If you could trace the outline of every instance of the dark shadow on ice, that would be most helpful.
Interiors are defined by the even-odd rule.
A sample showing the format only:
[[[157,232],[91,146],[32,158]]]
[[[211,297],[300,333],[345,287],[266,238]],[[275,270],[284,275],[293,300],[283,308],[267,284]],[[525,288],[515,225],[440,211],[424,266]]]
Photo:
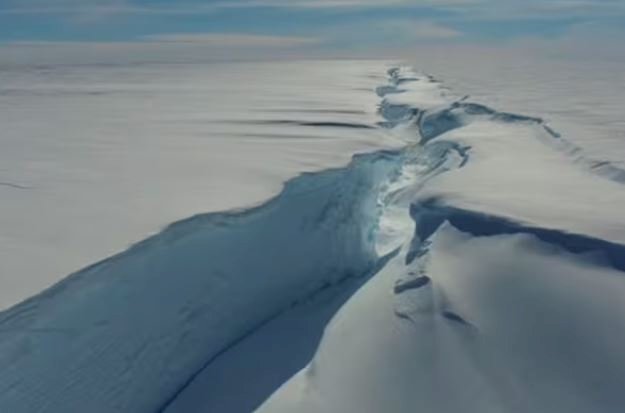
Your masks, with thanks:
[[[240,120],[238,121],[218,121],[215,123],[224,123],[243,124],[256,125],[283,126],[288,125],[310,127],[328,127],[337,128],[360,129],[375,129],[376,125],[371,125],[359,123],[332,121],[308,121],[286,120],[256,120],[254,121]]]
[[[419,81],[420,79],[416,77],[402,77],[404,78],[399,78],[396,80],[396,84],[399,85],[406,83]]]
[[[442,316],[445,318],[454,322],[469,326],[471,325],[471,324],[467,322],[467,321],[457,314],[453,312],[446,310],[442,312]]]
[[[551,244],[575,254],[590,252],[598,252],[604,254],[611,266],[620,271],[625,271],[625,245],[585,235],[570,233],[554,229],[537,227],[510,220],[506,218],[444,205],[437,198],[432,198],[411,206],[411,215],[416,223],[415,235],[412,249],[417,249],[421,242],[428,238],[446,221],[461,231],[469,233],[475,236],[487,236],[523,233],[532,235],[544,242]]]
[[[540,118],[498,111],[487,106],[462,100],[460,100],[443,109],[426,113],[421,118],[419,123],[420,133],[422,138],[421,143],[425,143],[447,132],[464,126],[480,118],[486,118],[490,120],[505,123],[520,123],[544,125],[544,121]]]
[[[427,276],[423,275],[409,280],[397,283],[394,287],[394,293],[399,294],[407,290],[416,289],[423,287],[429,284],[432,280]]]
[[[389,94],[396,94],[403,93],[406,91],[401,89],[400,89],[395,85],[386,85],[384,86],[380,86],[376,88],[376,93],[379,97],[383,97]]]
[[[20,189],[24,190],[26,189],[30,189],[30,187],[22,185],[9,182],[0,182],[0,186],[3,186],[15,189]]]
[[[344,114],[351,115],[349,114],[358,115],[364,115],[368,112],[361,110],[335,109],[302,109],[282,108],[277,109],[266,109],[258,110],[258,112],[267,113],[296,113],[319,114]]]
[[[385,128],[391,128],[403,123],[407,123],[418,117],[420,112],[417,108],[403,104],[393,104],[386,100],[383,100],[378,108],[378,112],[385,120],[381,122],[378,122],[378,125]]]
[[[240,338],[211,359],[157,411],[161,413],[191,413],[210,412],[247,413],[253,411],[266,400],[284,383],[308,364],[312,359],[321,340],[325,327],[335,314],[354,293],[399,253],[400,248],[379,259],[370,272],[358,277],[352,276],[337,284],[327,285]]]

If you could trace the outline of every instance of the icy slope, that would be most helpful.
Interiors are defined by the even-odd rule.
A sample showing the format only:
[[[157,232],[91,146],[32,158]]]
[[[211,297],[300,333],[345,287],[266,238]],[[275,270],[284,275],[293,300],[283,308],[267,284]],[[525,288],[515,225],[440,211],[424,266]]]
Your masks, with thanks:
[[[166,405],[195,374],[231,345],[278,313],[311,294],[343,279],[367,273],[375,264],[374,236],[378,187],[395,166],[387,158],[393,155],[382,153],[357,157],[348,168],[302,176],[288,183],[280,196],[258,208],[237,213],[200,215],[172,225],[161,233],[134,246],[127,251],[72,275],[55,286],[0,315],[0,411],[33,412],[88,411],[93,412],[154,412]]]

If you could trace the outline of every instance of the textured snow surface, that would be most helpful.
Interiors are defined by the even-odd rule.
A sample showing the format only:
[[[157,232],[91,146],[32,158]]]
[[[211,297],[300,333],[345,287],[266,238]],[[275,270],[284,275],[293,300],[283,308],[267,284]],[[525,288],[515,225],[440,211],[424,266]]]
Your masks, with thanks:
[[[367,98],[350,100],[369,120],[333,109],[292,119],[282,107],[280,119],[242,114],[236,128],[270,126],[270,135],[291,129],[325,133],[330,141],[370,136],[386,148],[354,156],[347,165],[293,177],[276,197],[255,208],[221,213],[203,213],[181,221],[124,251],[76,273],[28,300],[0,314],[0,410],[18,413],[95,412],[239,413],[334,412],[538,412],[563,413],[620,412],[625,403],[621,380],[625,375],[625,216],[625,185],[618,162],[599,162],[538,117],[503,112],[453,94],[428,75],[381,63],[327,62]],[[303,101],[323,91],[315,89],[288,95]],[[345,95],[331,87],[326,104]]]
[[[623,144],[625,140],[625,119],[622,115],[623,99],[625,95],[625,75],[623,60],[589,59],[576,59],[539,56],[533,53],[523,53],[513,49],[505,51],[493,49],[483,50],[470,49],[449,51],[443,48],[428,51],[427,58],[416,61],[416,66],[432,74],[446,86],[470,96],[472,101],[477,101],[504,111],[540,117],[546,120],[552,128],[583,149],[585,155],[598,160],[608,160],[625,167]],[[557,54],[557,47],[550,52]]]
[[[362,412],[462,412],[619,412],[625,403],[621,388],[625,370],[625,355],[620,348],[624,342],[625,310],[624,248],[625,222],[621,212],[625,194],[620,179],[591,170],[552,140],[559,138],[538,119],[498,112],[463,100],[435,109],[414,99],[415,107],[430,107],[415,120],[420,130],[421,146],[417,149],[434,168],[402,189],[396,199],[410,199],[410,212],[415,229],[398,254],[344,305],[329,324],[312,361],[263,405],[260,412],[321,411]]]
[[[345,165],[353,153],[400,146],[401,142],[376,129],[378,97],[371,91],[384,81],[384,63],[367,61],[319,62],[305,62],[110,66],[67,66],[0,68],[0,250],[0,308],[6,308],[56,282],[69,273],[119,251],[178,220],[197,214],[255,205],[278,193],[286,180],[302,172]]]

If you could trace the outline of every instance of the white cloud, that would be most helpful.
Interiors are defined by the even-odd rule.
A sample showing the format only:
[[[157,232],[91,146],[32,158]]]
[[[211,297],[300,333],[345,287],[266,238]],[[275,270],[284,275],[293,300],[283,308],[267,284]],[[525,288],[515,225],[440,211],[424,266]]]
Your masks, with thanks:
[[[263,60],[281,58],[306,57],[320,51],[317,45],[321,43],[321,39],[310,37],[257,35],[244,33],[206,33],[202,34],[166,34],[149,36],[133,41],[106,42],[54,41],[19,41],[0,43],[0,65],[43,64],[66,64],[79,63],[84,64],[150,62],[178,62],[240,60]]]
[[[161,3],[157,5],[139,4],[132,0],[0,0],[0,14],[46,14],[91,15],[130,14],[145,15],[149,14],[180,15],[210,14],[223,9],[270,8],[299,9],[355,9],[364,8],[387,9],[413,7],[425,7],[435,10],[453,11],[459,13],[457,18],[461,20],[472,19],[481,19],[485,20],[525,18],[539,19],[543,18],[588,17],[608,17],[618,15],[625,16],[625,1],[621,0],[447,0],[222,0],[206,2],[195,0],[184,0],[179,2]]]
[[[625,28],[618,26],[609,26],[595,22],[593,23],[581,23],[573,26],[558,37],[548,39],[528,36],[516,39],[512,43],[515,48],[523,48],[553,57],[558,57],[607,61],[611,60],[625,62],[625,47],[622,40],[625,36]]]
[[[220,1],[204,3],[189,1],[166,5],[139,5],[129,0],[30,0],[10,1],[0,5],[0,13],[9,14],[64,14],[113,12],[123,14],[183,14],[212,13],[221,9],[267,8],[312,9],[357,8],[388,8],[414,6],[418,6],[434,8],[452,8],[482,3],[486,0],[339,0],[258,0]]]
[[[448,39],[460,37],[462,33],[454,29],[432,22],[422,22],[417,22],[407,29],[412,35],[418,39]]]
[[[356,31],[361,33],[366,32],[368,26],[370,31],[374,29],[377,30],[377,35],[382,39],[411,44],[415,42],[428,41],[442,41],[460,38],[463,34],[459,31],[443,24],[430,20],[396,19],[382,19],[367,26],[360,26]]]
[[[312,37],[286,36],[272,36],[268,35],[215,33],[196,33],[190,34],[176,33],[174,34],[162,34],[146,36],[143,39],[151,42],[199,44],[207,46],[224,47],[291,47],[315,44],[320,43],[320,39]]]
[[[137,8],[128,0],[18,0],[9,0],[0,5],[0,13],[28,14],[63,13],[71,13],[89,11],[118,11],[131,10]]]
[[[534,20],[576,18],[585,19],[625,16],[625,1],[619,0],[526,0],[522,1],[514,0],[485,0],[471,8],[464,9],[469,13],[457,16],[461,20],[473,19],[473,21],[486,20],[490,21],[503,20],[528,19]]]
[[[483,0],[386,0],[382,1],[378,0],[248,0],[250,1],[228,2],[221,2],[216,4],[221,7],[272,7],[295,8],[360,8],[364,7],[369,8],[390,8],[398,6],[415,6],[442,7],[473,4]]]

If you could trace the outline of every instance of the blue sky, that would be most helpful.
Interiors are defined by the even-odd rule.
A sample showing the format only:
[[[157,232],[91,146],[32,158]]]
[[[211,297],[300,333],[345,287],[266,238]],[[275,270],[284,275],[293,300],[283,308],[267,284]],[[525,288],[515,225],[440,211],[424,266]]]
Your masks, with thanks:
[[[613,38],[615,33],[623,34],[625,24],[625,0],[350,0],[179,0],[1,0],[0,5],[0,44],[11,45],[41,42],[52,44],[83,42],[106,44],[140,43],[195,44],[256,48],[288,49],[305,47],[317,50],[344,51],[390,47],[398,49],[417,44],[495,44],[524,41],[552,41],[572,35],[593,36],[596,32]]]

